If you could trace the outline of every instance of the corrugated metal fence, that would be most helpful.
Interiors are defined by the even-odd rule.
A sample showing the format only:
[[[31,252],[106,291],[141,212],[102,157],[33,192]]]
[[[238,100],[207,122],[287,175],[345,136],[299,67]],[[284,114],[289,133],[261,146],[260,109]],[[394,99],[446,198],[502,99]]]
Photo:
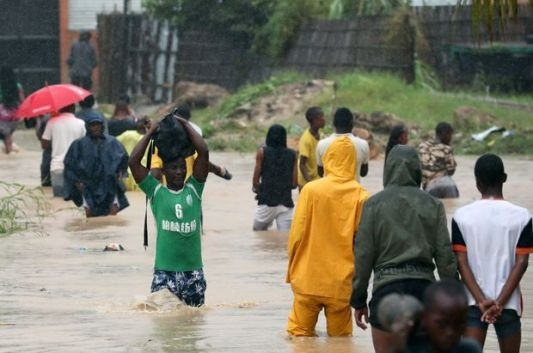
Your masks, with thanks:
[[[449,46],[458,43],[487,42],[487,33],[482,30],[478,39],[473,35],[470,8],[466,6],[460,8],[450,6],[414,8],[412,19],[406,17],[401,31],[403,40],[390,41],[390,17],[369,17],[343,21],[316,21],[301,28],[282,63],[274,68],[268,66],[267,61],[252,55],[241,45],[217,34],[198,31],[187,31],[180,34],[179,46],[176,32],[167,25],[138,15],[131,15],[128,24],[128,40],[123,42],[123,22],[112,15],[100,15],[99,20],[99,37],[103,40],[100,44],[102,94],[106,99],[114,100],[118,91],[127,89],[134,95],[145,95],[156,101],[167,101],[172,98],[172,89],[175,82],[188,80],[207,83],[215,83],[231,90],[247,82],[257,80],[277,68],[287,68],[305,72],[317,77],[333,72],[357,69],[366,70],[384,70],[398,73],[409,82],[414,80],[415,48],[413,19],[417,22],[429,45],[429,54],[424,58],[434,65],[441,78],[449,79],[450,65],[448,58]],[[505,32],[501,34],[495,22],[495,40],[502,42],[523,41],[526,34],[533,31],[533,13],[527,6],[521,6],[518,19],[509,22]],[[120,50],[129,54],[121,60]],[[101,62],[106,54],[107,65]]]

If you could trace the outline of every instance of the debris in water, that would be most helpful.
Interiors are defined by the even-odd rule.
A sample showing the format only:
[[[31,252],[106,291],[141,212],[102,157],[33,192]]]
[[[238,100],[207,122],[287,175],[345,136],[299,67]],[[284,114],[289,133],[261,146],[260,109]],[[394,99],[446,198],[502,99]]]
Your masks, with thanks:
[[[124,249],[124,248],[121,244],[115,243],[109,243],[111,244],[107,244],[103,250],[104,251],[123,251]]]

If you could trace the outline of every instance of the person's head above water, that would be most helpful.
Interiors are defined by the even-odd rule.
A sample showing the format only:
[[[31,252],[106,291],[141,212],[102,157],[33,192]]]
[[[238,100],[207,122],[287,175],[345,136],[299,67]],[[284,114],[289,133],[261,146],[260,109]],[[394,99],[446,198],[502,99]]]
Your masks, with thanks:
[[[351,133],[354,125],[354,116],[352,112],[346,106],[341,108],[337,109],[334,115],[333,124],[335,128],[336,133],[344,134],[345,133]]]
[[[418,189],[421,183],[422,177],[422,173],[420,165],[420,160],[416,149],[410,146],[398,144],[392,148],[387,157],[384,170],[383,180],[383,184],[385,187],[392,186],[413,186]]]
[[[83,41],[87,42],[91,39],[92,35],[91,32],[87,31],[82,31],[79,36],[79,41]]]
[[[114,111],[113,114],[113,118],[126,118],[131,116],[131,111],[129,107],[129,104],[123,101],[119,100],[115,105]]]
[[[489,153],[481,156],[476,162],[474,169],[474,173],[476,180],[476,186],[483,196],[491,197],[502,197],[502,193],[503,183],[505,183],[507,179],[507,175],[505,172],[503,162],[500,157],[494,154]]]
[[[71,105],[66,106],[58,110],[58,113],[74,113],[76,108],[75,104],[71,104]]]
[[[92,138],[96,138],[103,137],[104,131],[104,122],[103,117],[99,114],[95,112],[92,112],[85,118],[87,130],[87,135]]]
[[[280,148],[287,147],[287,134],[286,130],[283,126],[278,124],[273,124],[269,129],[266,136],[266,146],[274,148]]]
[[[167,187],[171,190],[177,191],[183,188],[187,171],[185,159],[182,157],[172,159],[168,160],[163,159],[163,164],[162,173],[165,177],[167,183]]]
[[[317,130],[324,127],[325,123],[323,110],[319,107],[315,106],[308,109],[307,110],[305,114],[306,119],[310,125],[311,128]]]
[[[95,103],[95,99],[93,95],[89,95],[83,100],[78,103],[79,104],[81,108],[88,109],[93,107]]]
[[[179,116],[185,119],[186,120],[190,120],[191,118],[191,113],[190,109],[188,105],[181,105],[177,107],[174,112]]]
[[[408,131],[407,127],[403,124],[399,124],[392,127],[390,131],[389,138],[386,146],[385,153],[385,161],[388,155],[393,147],[399,144],[406,145],[408,142]]]
[[[141,134],[145,134],[148,129],[149,129],[151,125],[151,121],[150,120],[147,116],[144,116],[136,120],[136,130]]]
[[[422,324],[427,334],[430,344],[436,352],[442,353],[451,352],[459,342],[465,330],[468,312],[468,299],[463,285],[458,280],[444,280],[432,284],[427,288],[424,298],[424,310],[422,318]]]
[[[452,126],[449,123],[445,122],[441,122],[439,123],[438,123],[435,130],[435,134],[438,139],[444,144],[448,145],[451,143],[452,137],[454,131]]]

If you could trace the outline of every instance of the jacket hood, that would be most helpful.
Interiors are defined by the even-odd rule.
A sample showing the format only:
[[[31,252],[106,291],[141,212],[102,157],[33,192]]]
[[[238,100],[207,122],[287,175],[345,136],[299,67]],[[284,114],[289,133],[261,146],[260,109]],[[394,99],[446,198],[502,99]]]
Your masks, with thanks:
[[[341,181],[353,181],[355,177],[356,155],[354,146],[351,140],[346,136],[340,136],[335,139],[328,148],[323,158],[324,169],[326,177],[331,178],[335,178]]]
[[[420,187],[422,176],[419,157],[417,152],[414,148],[404,145],[396,145],[390,152],[387,158],[385,165],[383,182],[385,187],[393,185],[398,186],[413,186]]]

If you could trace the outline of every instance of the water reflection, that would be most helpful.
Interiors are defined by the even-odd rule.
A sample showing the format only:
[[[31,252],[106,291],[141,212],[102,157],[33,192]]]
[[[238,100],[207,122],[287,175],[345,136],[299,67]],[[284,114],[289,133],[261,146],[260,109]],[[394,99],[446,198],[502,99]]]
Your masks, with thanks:
[[[0,352],[245,352],[281,352],[296,353],[319,352],[372,352],[370,333],[355,329],[353,338],[325,338],[325,321],[322,314],[317,327],[320,337],[307,339],[288,339],[285,330],[293,295],[284,281],[287,264],[286,253],[287,234],[274,231],[255,232],[251,230],[255,202],[250,187],[254,159],[252,155],[212,154],[218,162],[227,166],[235,176],[231,182],[210,176],[203,198],[205,227],[202,239],[205,270],[207,281],[206,307],[188,312],[181,308],[152,310],[136,306],[150,297],[155,241],[154,230],[150,227],[150,245],[146,251],[142,245],[142,232],[144,216],[144,196],[140,193],[128,193],[131,205],[118,216],[86,220],[81,212],[64,209],[65,202],[51,198],[54,215],[44,220],[48,237],[25,234],[0,239]],[[533,181],[533,164],[527,160],[506,158],[505,162],[509,180],[504,189],[505,197],[533,211],[533,194],[528,191]],[[40,152],[20,152],[15,162],[11,157],[0,156],[0,163],[8,167],[0,169],[0,179],[38,185]],[[449,216],[459,207],[479,197],[473,178],[474,157],[458,157],[459,166],[455,177],[461,193],[461,199],[444,201]],[[533,352],[533,271],[531,266],[522,284],[525,307],[523,326],[522,352]],[[382,161],[371,162],[369,175],[361,181],[372,194],[382,189]],[[486,353],[499,351],[493,329],[488,334]],[[108,242],[121,243],[126,250],[118,252],[102,252]],[[19,175],[16,165],[25,165],[31,172]]]

